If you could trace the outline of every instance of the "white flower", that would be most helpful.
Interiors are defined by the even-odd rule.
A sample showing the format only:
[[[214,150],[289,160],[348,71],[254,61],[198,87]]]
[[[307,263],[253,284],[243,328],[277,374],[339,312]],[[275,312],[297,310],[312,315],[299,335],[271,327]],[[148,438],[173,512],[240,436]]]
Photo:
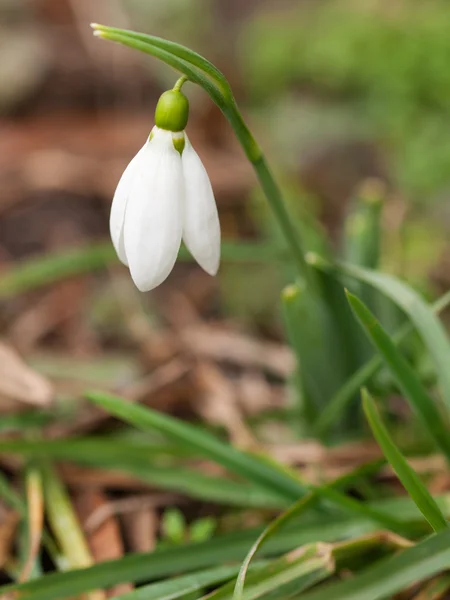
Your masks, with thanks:
[[[149,291],[162,283],[168,276],[174,266],[182,238],[191,253],[203,269],[211,275],[217,274],[220,258],[220,227],[216,205],[210,181],[203,164],[183,131],[175,133],[155,126],[149,139],[127,167],[120,180],[114,196],[110,219],[110,230],[113,243],[120,260],[129,267],[132,279],[140,291]]]

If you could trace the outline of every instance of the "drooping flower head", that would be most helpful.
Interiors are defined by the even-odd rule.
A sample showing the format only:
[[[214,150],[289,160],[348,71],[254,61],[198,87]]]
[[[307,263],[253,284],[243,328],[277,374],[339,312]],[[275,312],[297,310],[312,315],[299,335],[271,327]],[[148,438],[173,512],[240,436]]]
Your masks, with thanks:
[[[211,275],[217,274],[220,258],[220,227],[216,205],[210,181],[202,162],[190,143],[185,131],[189,113],[189,103],[178,85],[160,96],[155,113],[155,125],[143,147],[131,161],[119,181],[112,204],[110,219],[110,230],[113,243],[119,258],[129,268],[132,279],[140,291],[148,291],[159,285],[168,277],[175,263],[182,239],[193,256],[202,268]]]

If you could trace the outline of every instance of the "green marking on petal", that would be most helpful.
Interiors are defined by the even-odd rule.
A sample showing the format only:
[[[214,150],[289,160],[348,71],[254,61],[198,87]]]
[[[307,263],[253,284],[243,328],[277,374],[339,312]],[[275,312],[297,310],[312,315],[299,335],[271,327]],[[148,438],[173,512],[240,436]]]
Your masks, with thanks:
[[[184,134],[177,134],[172,136],[173,144],[175,149],[182,155],[182,153],[185,147],[185,138]]]

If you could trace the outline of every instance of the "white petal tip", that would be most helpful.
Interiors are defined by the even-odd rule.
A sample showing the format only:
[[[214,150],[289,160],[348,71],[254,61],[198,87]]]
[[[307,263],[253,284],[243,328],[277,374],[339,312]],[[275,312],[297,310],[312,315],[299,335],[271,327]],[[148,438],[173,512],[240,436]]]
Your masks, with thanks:
[[[211,276],[216,276],[218,272],[220,264],[219,262],[218,262],[211,265],[202,265],[202,267],[205,271],[207,273]]]
[[[158,278],[159,279],[153,279],[149,280],[148,278],[141,278],[134,273],[130,270],[131,277],[136,287],[139,291],[143,293],[148,292],[154,289],[160,285],[165,281],[166,277],[162,279]]]

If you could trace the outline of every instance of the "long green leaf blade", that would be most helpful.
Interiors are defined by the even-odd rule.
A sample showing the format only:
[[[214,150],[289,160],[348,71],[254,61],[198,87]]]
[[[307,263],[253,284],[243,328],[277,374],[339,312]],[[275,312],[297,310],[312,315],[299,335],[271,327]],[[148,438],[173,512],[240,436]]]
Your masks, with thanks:
[[[448,524],[437,504],[416,473],[410,466],[396,446],[389,434],[380,417],[374,402],[367,390],[363,390],[362,395],[364,411],[374,436],[387,459],[396,473],[403,485],[403,486],[431,526],[437,532],[448,528]]]
[[[426,391],[413,369],[405,359],[388,335],[365,305],[355,296],[347,292],[348,300],[359,322],[389,368],[398,386],[422,420],[432,438],[449,460],[450,458],[450,436],[442,416],[436,406],[436,402]]]
[[[110,241],[93,244],[89,244],[79,248],[73,248],[60,252],[35,258],[20,262],[0,275],[0,297],[7,298],[17,294],[29,291],[70,277],[92,272],[120,262]],[[264,243],[256,243],[224,241],[221,246],[221,254],[222,260],[233,262],[274,262],[284,259],[283,253],[278,247]],[[178,260],[191,261],[192,257],[183,245],[178,256]]]
[[[235,576],[237,569],[235,566],[224,566],[182,576],[169,580],[143,586],[131,592],[119,596],[115,596],[113,600],[175,600],[184,598],[187,594],[196,592],[212,585],[218,584]]]
[[[178,420],[153,410],[131,404],[120,398],[105,393],[92,393],[87,396],[98,405],[117,417],[145,431],[152,431],[157,430],[179,443],[183,443],[192,450],[194,449],[202,455],[224,466],[231,471],[253,482],[274,495],[278,495],[284,499],[297,499],[305,494],[307,489],[314,488],[302,484],[295,478],[286,472],[280,464],[279,468],[273,463],[269,463],[238,450],[232,446],[222,442],[212,435],[192,425]],[[350,513],[362,515],[373,519],[387,528],[397,532],[403,532],[403,527],[400,521],[395,517],[381,513],[368,507],[362,502],[331,488],[325,487],[316,487],[317,492],[321,497],[326,498]]]
[[[335,422],[340,419],[345,410],[352,400],[354,395],[381,369],[383,362],[378,354],[361,366],[343,385],[336,393],[322,412],[314,426],[314,430],[319,437],[323,435],[332,428]],[[307,260],[310,265],[318,269],[327,273],[331,276],[338,277],[338,274],[331,264],[314,253],[308,253]],[[413,327],[411,323],[407,321],[392,338],[396,345],[400,344],[413,331]],[[450,305],[450,292],[447,292],[436,301],[431,307],[434,313],[438,314]]]
[[[410,286],[391,275],[373,271],[352,265],[341,263],[337,266],[341,273],[357,279],[374,287],[392,300],[407,314],[421,336],[435,365],[436,371],[445,402],[450,411],[450,342],[443,326],[427,304]]]
[[[159,37],[123,29],[107,26],[95,23],[90,25],[96,31],[102,32],[107,39],[109,35],[121,35],[141,42],[172,54],[196,67],[217,81],[223,89],[224,93],[231,93],[228,83],[222,72],[209,61],[199,54],[185,46],[164,39]]]
[[[188,446],[191,450],[195,450],[200,454],[222,465],[231,471],[242,476],[274,494],[286,499],[297,499],[305,493],[305,487],[298,481],[284,471],[241,451],[221,441],[212,435],[191,424],[183,422],[153,410],[134,405],[120,398],[102,393],[90,393],[87,398],[110,413],[144,431],[159,431],[171,439]]]
[[[326,585],[312,592],[308,592],[302,596],[302,600],[382,600],[393,597],[397,593],[414,584],[427,579],[448,568],[450,563],[450,528],[434,535],[413,547],[405,550],[394,556],[381,560],[354,577],[334,584]]]
[[[186,467],[170,466],[162,466],[151,462],[150,457],[158,449],[150,444],[138,446],[121,441],[98,438],[84,438],[80,439],[28,440],[18,439],[0,442],[0,453],[5,454],[10,453],[34,458],[38,457],[72,461],[78,463],[126,472],[139,479],[150,484],[177,491],[204,500],[246,507],[252,506],[257,507],[276,508],[286,506],[288,502],[282,500],[278,495],[269,493],[252,484],[232,481],[222,477],[209,476]]]
[[[242,600],[274,600],[278,598],[289,598],[319,582],[329,577],[334,571],[334,562],[331,556],[331,548],[327,548],[322,544],[316,544],[310,547],[300,548],[270,563],[262,570],[252,571],[247,580],[247,586],[242,596]],[[210,600],[234,600],[233,584],[229,583],[206,597]]]
[[[0,587],[0,596],[16,590],[26,593],[30,600],[61,600],[93,589],[106,588],[125,581],[141,582],[156,577],[160,578],[174,575],[181,572],[187,572],[212,567],[229,562],[243,560],[247,553],[248,549],[261,532],[260,528],[231,534],[220,535],[209,541],[141,554],[131,554],[119,559],[98,564],[90,568],[46,575],[41,579],[19,585],[15,584]],[[379,524],[370,519],[345,515],[335,515],[329,516],[320,514],[312,517],[310,521],[290,524],[288,528],[278,531],[260,551],[262,556],[271,556],[291,550],[302,545],[319,541],[328,542],[356,537],[379,530]],[[403,497],[368,504],[372,508],[390,515],[397,515],[406,525],[418,523],[422,516],[410,499]],[[450,513],[450,496],[442,496],[437,502],[446,513]]]

